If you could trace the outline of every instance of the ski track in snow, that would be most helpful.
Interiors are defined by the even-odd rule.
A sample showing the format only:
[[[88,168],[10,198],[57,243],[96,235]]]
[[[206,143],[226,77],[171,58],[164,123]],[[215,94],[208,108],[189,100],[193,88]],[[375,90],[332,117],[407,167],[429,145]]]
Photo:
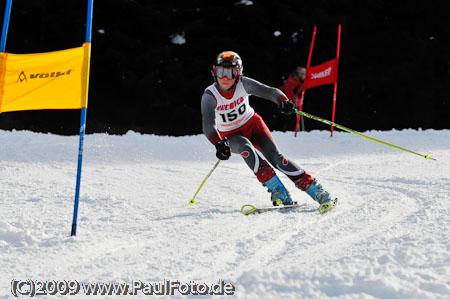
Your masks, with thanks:
[[[245,216],[240,213],[241,205],[249,203],[259,206],[270,205],[270,197],[238,155],[221,162],[197,196],[195,207],[187,203],[216,161],[214,149],[203,136],[168,137],[129,133],[123,136],[86,135],[77,236],[70,237],[73,208],[78,138],[18,131],[0,131],[0,274],[0,298],[11,298],[10,285],[12,279],[61,280],[74,280],[86,282],[161,282],[165,279],[213,283],[221,279],[236,286],[235,298],[450,298],[450,199],[450,130],[436,131],[393,130],[388,132],[366,132],[370,136],[434,157],[439,161],[431,161],[345,133],[337,132],[332,139],[326,131],[302,133],[295,139],[292,133],[275,132],[274,136],[283,153],[316,177],[340,201],[336,208],[323,216],[317,212],[318,205],[278,172],[294,199],[308,206],[304,209]]]

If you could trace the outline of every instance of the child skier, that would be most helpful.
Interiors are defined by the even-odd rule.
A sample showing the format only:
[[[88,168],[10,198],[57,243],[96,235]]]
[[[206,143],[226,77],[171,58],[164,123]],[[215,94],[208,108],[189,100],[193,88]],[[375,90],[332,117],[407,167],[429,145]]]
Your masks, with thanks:
[[[273,205],[289,205],[293,204],[291,196],[276,174],[272,166],[288,176],[294,183],[296,187],[304,191],[320,204],[320,210],[325,212],[334,204],[330,195],[311,175],[295,164],[287,159],[280,153],[273,137],[265,123],[249,104],[249,95],[254,95],[269,100],[278,105],[282,113],[289,114],[295,112],[295,105],[278,89],[270,87],[250,78],[243,76],[243,65],[240,56],[232,51],[225,51],[218,55],[211,71],[215,82],[206,88],[201,99],[202,123],[204,134],[216,148],[217,159],[228,160],[232,152],[241,155],[258,179],[270,192]],[[256,148],[265,158],[264,160],[255,150]]]

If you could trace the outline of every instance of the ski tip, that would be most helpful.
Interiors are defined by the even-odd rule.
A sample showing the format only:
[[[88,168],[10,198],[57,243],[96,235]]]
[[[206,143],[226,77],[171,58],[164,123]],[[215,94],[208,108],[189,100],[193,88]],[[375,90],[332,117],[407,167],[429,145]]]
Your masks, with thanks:
[[[257,210],[257,208],[252,205],[248,204],[244,205],[243,205],[241,209],[241,213],[245,215],[248,215]]]
[[[320,205],[319,209],[319,213],[323,215],[324,214],[329,211],[332,207],[336,205],[338,201],[338,198],[333,199],[335,200],[331,200]]]

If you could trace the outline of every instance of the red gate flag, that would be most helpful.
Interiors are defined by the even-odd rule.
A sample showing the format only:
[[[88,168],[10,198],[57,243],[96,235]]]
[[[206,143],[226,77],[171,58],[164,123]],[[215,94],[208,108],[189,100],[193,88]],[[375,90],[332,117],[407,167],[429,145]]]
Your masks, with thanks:
[[[305,90],[311,88],[322,85],[329,84],[334,84],[333,102],[332,117],[332,122],[334,122],[335,114],[336,102],[337,86],[338,70],[340,47],[341,29],[341,25],[339,25],[338,28],[337,51],[336,58],[333,59],[319,65],[310,68],[310,64],[314,43],[316,32],[317,27],[315,25],[308,60],[306,75],[303,87],[301,98],[297,102],[299,106],[299,111],[302,111],[303,100],[305,94]],[[295,130],[295,137],[297,134],[298,128],[301,115],[299,113],[297,116],[297,122]],[[331,136],[333,136],[333,132],[334,126],[331,126]]]
[[[304,89],[307,89],[322,85],[329,84],[334,84],[337,82],[338,72],[338,59],[336,58],[331,60],[314,67],[309,68],[307,71],[304,83]]]

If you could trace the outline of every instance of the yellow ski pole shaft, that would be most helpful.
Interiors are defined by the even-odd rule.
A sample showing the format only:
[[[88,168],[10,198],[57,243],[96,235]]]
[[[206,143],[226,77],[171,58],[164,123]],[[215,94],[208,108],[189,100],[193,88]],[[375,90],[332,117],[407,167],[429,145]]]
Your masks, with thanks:
[[[432,160],[437,160],[427,155],[423,155],[407,149],[388,143],[368,136],[361,133],[348,128],[330,121],[313,115],[307,113],[303,111],[300,111],[296,110],[296,113],[317,121],[336,127],[340,129],[360,136],[373,141],[386,145],[405,151],[425,158],[427,160],[431,159]]]
[[[219,164],[221,160],[219,159],[215,164],[203,181],[197,190],[193,198],[189,200],[189,204],[192,205],[193,205],[197,202],[195,202],[195,198],[205,183],[206,181],[218,165]]]

